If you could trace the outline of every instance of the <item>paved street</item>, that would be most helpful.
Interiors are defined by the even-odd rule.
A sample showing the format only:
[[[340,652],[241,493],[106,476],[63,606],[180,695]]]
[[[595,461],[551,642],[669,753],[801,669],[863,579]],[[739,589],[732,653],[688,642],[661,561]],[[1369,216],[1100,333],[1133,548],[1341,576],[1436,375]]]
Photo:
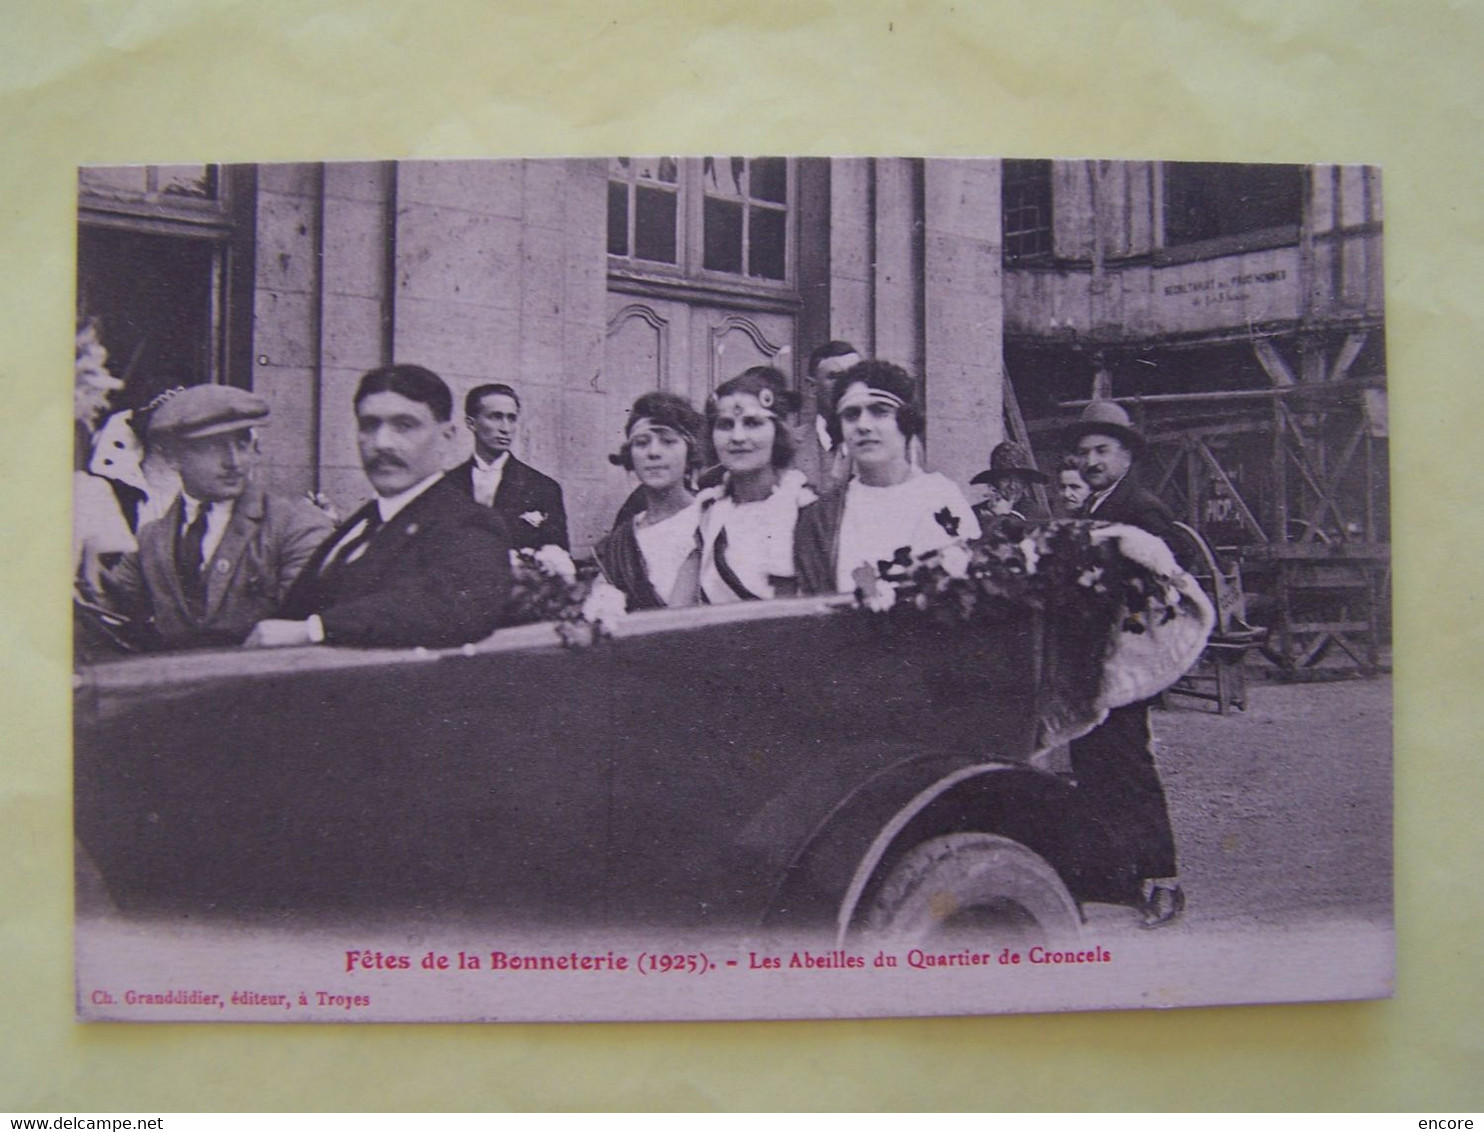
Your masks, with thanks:
[[[1304,684],[1252,683],[1249,710],[1221,716],[1190,700],[1174,699],[1170,710],[1154,712],[1156,756],[1169,797],[1188,906],[1184,922],[1168,931],[1198,932],[1243,927],[1294,927],[1326,919],[1387,924],[1391,913],[1391,678]],[[1098,907],[1089,910],[1090,926],[1114,932],[1131,919],[1125,909]]]

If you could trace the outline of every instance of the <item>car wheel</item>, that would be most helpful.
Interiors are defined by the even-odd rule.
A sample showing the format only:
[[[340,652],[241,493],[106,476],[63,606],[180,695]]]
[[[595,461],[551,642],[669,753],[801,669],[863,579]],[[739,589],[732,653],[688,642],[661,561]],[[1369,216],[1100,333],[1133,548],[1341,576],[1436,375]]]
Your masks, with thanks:
[[[1081,915],[1077,904],[1053,867],[1023,844],[997,835],[967,832],[943,835],[915,846],[893,866],[859,921],[865,936],[920,941],[958,937],[1051,945],[1075,940],[1081,929]]]

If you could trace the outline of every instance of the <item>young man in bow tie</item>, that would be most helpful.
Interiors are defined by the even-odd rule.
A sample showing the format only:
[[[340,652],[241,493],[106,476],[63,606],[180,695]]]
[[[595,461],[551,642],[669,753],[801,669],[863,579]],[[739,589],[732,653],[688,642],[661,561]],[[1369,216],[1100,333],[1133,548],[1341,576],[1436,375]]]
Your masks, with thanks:
[[[570,550],[562,487],[554,480],[516,458],[510,450],[515,439],[521,406],[517,392],[507,384],[483,384],[470,391],[465,400],[465,423],[475,439],[473,457],[449,472],[449,478],[481,505],[503,514],[514,546],[534,548],[553,544]]]
[[[452,419],[452,393],[440,377],[424,367],[403,364],[382,367],[363,375],[354,400],[360,461],[377,497],[335,530],[305,568],[274,619],[259,622],[245,644],[260,647],[324,643],[355,646],[448,647],[483,639],[499,625],[510,591],[509,540],[499,513],[473,503],[442,470],[457,429]]]

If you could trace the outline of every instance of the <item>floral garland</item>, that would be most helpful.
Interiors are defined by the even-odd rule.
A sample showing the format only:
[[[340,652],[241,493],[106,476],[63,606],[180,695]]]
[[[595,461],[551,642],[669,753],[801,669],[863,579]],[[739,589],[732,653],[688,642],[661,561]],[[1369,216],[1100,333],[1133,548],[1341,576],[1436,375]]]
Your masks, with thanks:
[[[551,622],[565,646],[589,645],[610,634],[613,627],[625,614],[626,596],[605,579],[594,564],[579,569],[565,550],[555,545],[546,545],[538,549],[523,548],[511,551],[512,587],[507,612],[511,624]]]
[[[959,520],[946,508],[934,516],[954,540],[943,547],[915,557],[904,547],[875,567],[863,566],[855,572],[857,602],[867,609],[882,613],[897,611],[948,621],[992,619],[1010,607],[1050,610],[1095,624],[1117,625],[1126,633],[1139,634],[1176,617],[1180,595],[1172,580],[1179,568],[1165,543],[1149,533],[1127,525],[1064,519],[1008,532],[1002,527],[973,540],[958,537]]]

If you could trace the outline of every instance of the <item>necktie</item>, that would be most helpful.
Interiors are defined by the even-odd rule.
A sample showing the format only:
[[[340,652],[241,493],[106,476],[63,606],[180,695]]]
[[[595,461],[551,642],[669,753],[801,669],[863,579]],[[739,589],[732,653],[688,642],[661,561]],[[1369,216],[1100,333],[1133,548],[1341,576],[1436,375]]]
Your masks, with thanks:
[[[367,545],[382,524],[380,510],[373,501],[361,521],[361,525],[353,524],[348,537],[342,540],[329,554],[320,568],[321,576],[337,566],[349,565],[363,554]]]
[[[177,542],[176,555],[176,566],[183,593],[192,607],[199,611],[205,608],[205,589],[202,577],[203,545],[207,527],[208,507],[203,505],[199,508],[195,517],[185,528]]]

